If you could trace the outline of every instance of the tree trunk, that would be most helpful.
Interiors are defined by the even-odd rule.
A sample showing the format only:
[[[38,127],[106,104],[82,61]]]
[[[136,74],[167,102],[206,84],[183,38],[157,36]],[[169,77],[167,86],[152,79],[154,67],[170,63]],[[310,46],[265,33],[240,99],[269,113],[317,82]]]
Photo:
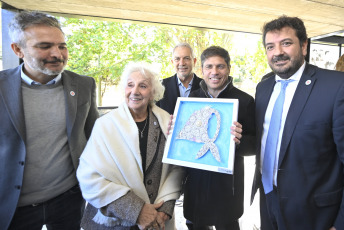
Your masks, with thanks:
[[[98,106],[102,106],[102,98],[101,87],[102,89],[101,85],[102,85],[101,77],[98,77],[97,90],[97,96]]]

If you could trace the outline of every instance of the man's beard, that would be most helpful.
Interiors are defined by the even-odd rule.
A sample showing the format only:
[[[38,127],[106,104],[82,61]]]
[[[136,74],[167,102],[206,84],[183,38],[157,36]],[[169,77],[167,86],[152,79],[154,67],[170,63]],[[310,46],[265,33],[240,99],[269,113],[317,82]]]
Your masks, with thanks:
[[[301,55],[295,56],[295,59],[291,60],[291,58],[287,55],[282,55],[284,54],[275,57],[271,60],[272,64],[270,62],[269,65],[270,67],[276,75],[277,74],[280,77],[284,79],[288,79],[289,78],[298,71],[298,69],[302,66],[304,59],[305,58]],[[290,60],[291,62],[289,66],[280,68],[274,66],[273,64],[276,62],[280,61],[284,61],[286,60]]]
[[[51,61],[45,60],[47,59],[41,60],[34,59],[32,58],[30,63],[25,63],[30,66],[30,68],[38,72],[40,72],[46,75],[53,76],[57,75],[63,72],[65,65],[66,60],[62,59],[55,58]],[[53,63],[55,62],[59,62],[64,63],[64,64],[61,70],[50,70],[50,69],[45,67],[44,65],[48,63]]]

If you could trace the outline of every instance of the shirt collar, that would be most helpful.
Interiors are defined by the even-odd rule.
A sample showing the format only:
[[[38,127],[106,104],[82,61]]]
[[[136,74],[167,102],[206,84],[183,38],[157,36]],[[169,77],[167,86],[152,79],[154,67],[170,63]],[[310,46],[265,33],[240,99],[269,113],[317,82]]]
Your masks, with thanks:
[[[303,65],[299,68],[297,72],[290,77],[289,79],[297,82],[301,79],[302,74],[304,71],[306,63],[306,61],[304,61]],[[282,80],[286,80],[284,79],[283,79],[277,75],[275,75],[275,78],[276,82]]]
[[[192,86],[193,81],[194,77],[194,74],[192,74],[192,78],[188,85],[191,86]],[[180,80],[178,76],[177,77],[178,85],[183,85],[183,84]]]
[[[22,65],[21,72],[21,77],[24,82],[29,85],[44,85],[42,84],[33,80],[28,76],[25,74],[23,70],[24,66],[25,65]],[[47,83],[45,85],[48,85],[57,83],[61,80],[62,74],[60,74],[62,73],[58,74],[55,78],[51,80]]]

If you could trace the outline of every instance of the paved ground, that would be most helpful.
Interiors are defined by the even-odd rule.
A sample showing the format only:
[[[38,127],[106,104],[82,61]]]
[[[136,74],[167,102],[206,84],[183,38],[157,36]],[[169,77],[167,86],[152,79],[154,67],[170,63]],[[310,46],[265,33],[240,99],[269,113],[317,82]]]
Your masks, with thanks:
[[[175,208],[175,213],[176,229],[179,230],[187,230],[187,227],[185,223],[185,219],[183,215],[183,196],[180,196],[182,197],[178,200],[177,200]]]
[[[250,199],[252,182],[255,166],[255,157],[245,157],[245,183],[244,206],[244,213],[239,221],[241,230],[258,230],[260,225],[259,218],[259,204],[258,202],[259,198],[257,195],[252,206],[249,205]],[[183,215],[183,211],[182,204],[183,196],[176,203],[175,212],[176,230],[187,230],[187,229]],[[44,225],[43,230],[46,230],[46,227]]]
[[[249,205],[250,200],[252,183],[254,174],[255,166],[255,159],[252,155],[252,157],[245,157],[245,183],[244,206],[244,213],[239,221],[241,230],[258,230],[260,225],[259,218],[259,204],[258,202],[259,198],[257,195],[252,206]],[[176,225],[176,230],[187,230],[187,229],[183,215],[182,201],[183,197],[181,197],[176,203],[175,211]]]

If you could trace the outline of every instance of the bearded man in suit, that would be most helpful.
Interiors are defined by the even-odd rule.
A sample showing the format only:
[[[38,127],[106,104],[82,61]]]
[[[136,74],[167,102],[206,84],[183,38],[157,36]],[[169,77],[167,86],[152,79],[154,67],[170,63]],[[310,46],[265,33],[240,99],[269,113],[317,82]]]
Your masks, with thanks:
[[[277,19],[266,23],[263,29],[263,40],[269,64],[275,75],[259,83],[256,90],[256,109],[257,161],[256,174],[253,186],[252,198],[260,187],[261,230],[291,230],[311,229],[314,230],[344,230],[344,202],[343,198],[344,176],[343,172],[344,154],[344,73],[322,69],[308,63],[304,60],[307,53],[307,35],[303,21],[296,17],[281,16]]]
[[[12,42],[11,46],[14,53],[25,62],[14,69],[0,71],[0,178],[0,229],[41,229],[44,224],[49,229],[80,229],[80,222],[83,212],[85,203],[82,197],[76,176],[76,172],[79,162],[79,158],[91,133],[94,123],[98,116],[95,97],[95,91],[96,87],[94,79],[64,70],[68,59],[68,50],[60,24],[55,18],[39,12],[27,12],[23,11],[15,16],[9,26]]]

